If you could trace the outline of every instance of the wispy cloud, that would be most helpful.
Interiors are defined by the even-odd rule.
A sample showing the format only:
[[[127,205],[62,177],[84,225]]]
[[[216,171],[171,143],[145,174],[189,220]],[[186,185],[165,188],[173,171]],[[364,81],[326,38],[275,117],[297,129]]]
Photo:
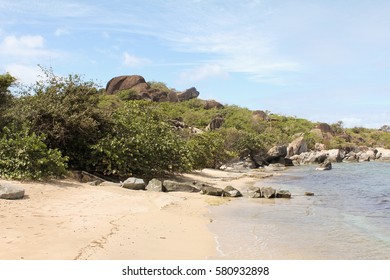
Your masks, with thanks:
[[[180,76],[180,77],[183,81],[196,82],[212,78],[221,78],[226,79],[229,75],[227,71],[226,71],[220,66],[216,64],[205,64],[207,65],[202,65],[187,71],[182,72]]]
[[[140,67],[145,66],[151,64],[151,60],[150,60],[146,58],[138,57],[129,53],[125,52],[123,55],[123,62],[125,66],[132,67]]]
[[[57,56],[56,52],[48,50],[45,46],[45,42],[44,38],[40,35],[26,35],[18,37],[14,35],[9,35],[4,38],[0,43],[0,57],[8,56],[7,57],[11,56],[19,58],[33,58],[45,56]]]

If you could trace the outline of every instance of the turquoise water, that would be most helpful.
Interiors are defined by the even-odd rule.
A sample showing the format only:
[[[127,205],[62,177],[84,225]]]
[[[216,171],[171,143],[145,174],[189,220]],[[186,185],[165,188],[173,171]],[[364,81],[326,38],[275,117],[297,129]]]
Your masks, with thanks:
[[[218,258],[227,259],[343,259],[349,260],[360,259],[368,260],[375,259],[390,259],[390,163],[378,162],[352,163],[333,164],[332,171],[316,171],[315,166],[293,167],[280,176],[262,180],[259,185],[270,185],[278,189],[289,189],[293,195],[291,199],[278,199],[274,200],[242,198],[234,200],[225,205],[210,208],[213,221],[209,228],[215,233],[218,246]],[[304,196],[305,191],[316,193],[313,197]]]

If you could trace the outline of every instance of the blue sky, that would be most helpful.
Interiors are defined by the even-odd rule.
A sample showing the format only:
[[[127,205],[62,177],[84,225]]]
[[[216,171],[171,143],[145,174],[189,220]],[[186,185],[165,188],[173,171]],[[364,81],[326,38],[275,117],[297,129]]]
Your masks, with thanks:
[[[6,0],[0,0],[0,73],[9,72],[25,83],[34,82],[39,72],[38,64],[53,68],[58,75],[81,74],[88,80],[92,79],[103,87],[114,76],[129,74],[141,74],[148,81],[163,81],[170,87],[182,90],[194,86],[198,89],[203,99],[215,99],[225,104],[234,104],[253,109],[267,110],[276,113],[332,123],[341,120],[347,127],[358,126],[377,128],[390,122],[390,1],[368,0],[334,0],[315,1],[293,0],[213,1],[194,0],[170,1],[146,0],[112,1]]]

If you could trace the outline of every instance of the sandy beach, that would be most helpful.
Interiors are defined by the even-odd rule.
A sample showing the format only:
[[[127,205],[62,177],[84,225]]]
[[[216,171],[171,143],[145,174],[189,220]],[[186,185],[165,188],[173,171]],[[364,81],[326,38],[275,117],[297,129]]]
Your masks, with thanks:
[[[207,196],[196,193],[187,193],[179,192],[163,193],[144,191],[134,191],[114,186],[93,186],[70,179],[45,182],[11,182],[25,188],[25,198],[20,200],[0,200],[0,218],[2,226],[0,230],[0,259],[37,259],[41,260],[58,259],[62,260],[87,259],[109,260],[132,259],[181,259],[181,260],[214,258],[216,254],[215,238],[206,226],[213,221],[208,216],[208,208],[229,202],[229,198]],[[242,189],[256,183],[264,174],[250,172],[244,174],[205,169],[207,170],[179,176],[179,180],[196,180],[220,187],[231,185]]]

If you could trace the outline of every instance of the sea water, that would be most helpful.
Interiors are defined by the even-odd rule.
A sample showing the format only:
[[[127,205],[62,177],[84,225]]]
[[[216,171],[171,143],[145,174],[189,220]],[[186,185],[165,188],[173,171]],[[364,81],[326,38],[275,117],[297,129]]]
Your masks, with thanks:
[[[210,229],[215,235],[218,254],[215,258],[224,259],[320,259],[336,260],[340,259],[353,260],[390,259],[390,163],[382,162],[366,162],[364,163],[345,163],[333,164],[333,169],[329,171],[317,171],[314,166],[293,167],[286,171],[282,175],[262,180],[259,185],[271,186],[277,189],[288,189],[292,194],[292,199],[257,199],[243,198],[235,199],[224,205],[210,208],[210,214],[213,221],[210,225]],[[305,196],[304,192],[313,192],[315,196]]]

